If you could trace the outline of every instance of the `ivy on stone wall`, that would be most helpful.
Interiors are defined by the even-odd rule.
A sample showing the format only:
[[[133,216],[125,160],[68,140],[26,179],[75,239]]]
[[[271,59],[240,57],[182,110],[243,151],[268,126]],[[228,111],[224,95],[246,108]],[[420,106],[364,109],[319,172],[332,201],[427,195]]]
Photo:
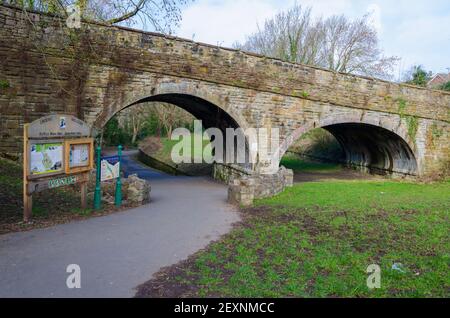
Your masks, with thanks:
[[[27,11],[22,15],[23,23],[28,27],[34,29],[35,32],[30,32],[30,37],[26,45],[32,45],[35,50],[39,52],[43,63],[53,79],[58,83],[59,89],[58,95],[66,100],[66,104],[75,106],[77,116],[82,120],[84,116],[83,108],[84,104],[83,95],[89,74],[89,69],[90,65],[97,63],[103,59],[108,53],[112,51],[112,45],[108,44],[110,41],[101,41],[102,45],[93,37],[99,34],[94,34],[88,24],[82,24],[80,28],[76,29],[67,27],[64,19],[50,19],[45,16],[36,22]],[[61,43],[65,54],[70,62],[63,65],[59,65],[54,62],[53,55],[55,54],[54,48],[47,43],[55,41]],[[106,37],[111,36],[105,32],[102,36]]]
[[[406,121],[408,135],[413,142],[415,143],[415,141],[419,125],[419,119],[415,116],[405,115],[405,112],[407,107],[407,103],[405,99],[401,97],[397,98],[398,107],[398,111],[401,119]]]
[[[417,117],[413,116],[408,116],[404,119],[406,119],[406,122],[408,130],[408,134],[412,141],[413,140],[415,143],[415,140],[417,133],[419,125],[419,122]]]
[[[430,139],[429,140],[431,146],[432,144],[433,148],[436,144],[436,141],[441,138],[444,134],[444,131],[441,127],[440,129],[436,123],[433,123],[433,124],[430,129],[431,134],[429,136]]]
[[[407,104],[406,100],[400,97],[400,98],[397,99],[398,107],[398,111],[401,117],[405,116],[404,115],[404,113],[406,109]]]
[[[439,139],[441,136],[442,138],[443,133],[444,133],[442,128],[438,128],[437,124],[435,123],[434,122],[431,128],[432,134],[434,138]]]

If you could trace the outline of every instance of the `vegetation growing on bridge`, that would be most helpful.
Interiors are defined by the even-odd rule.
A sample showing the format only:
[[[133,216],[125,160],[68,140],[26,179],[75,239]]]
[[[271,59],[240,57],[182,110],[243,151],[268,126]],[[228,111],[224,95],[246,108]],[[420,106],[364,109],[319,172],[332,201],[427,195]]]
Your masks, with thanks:
[[[405,116],[405,112],[407,107],[407,101],[403,98],[401,97],[397,99],[398,106],[398,110],[401,119],[405,120],[407,127],[408,136],[410,137],[411,141],[415,142],[416,137],[419,126],[419,120],[416,116],[406,115]]]
[[[415,143],[415,140],[419,126],[419,121],[417,117],[413,116],[407,116],[406,119],[406,121],[408,129],[408,135]]]
[[[5,79],[1,79],[0,82],[0,89],[6,89],[10,87],[10,85],[9,81]]]
[[[432,132],[433,139],[437,139],[441,137],[444,133],[443,129],[438,127],[436,123],[434,123],[431,128]]]

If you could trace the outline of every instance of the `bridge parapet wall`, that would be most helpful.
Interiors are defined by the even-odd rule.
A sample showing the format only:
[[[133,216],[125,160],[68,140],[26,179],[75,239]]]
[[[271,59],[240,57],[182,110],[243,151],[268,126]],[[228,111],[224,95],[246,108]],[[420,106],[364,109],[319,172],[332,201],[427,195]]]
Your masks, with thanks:
[[[337,73],[322,69],[304,65],[288,63],[275,59],[239,51],[195,42],[188,40],[124,28],[84,23],[82,29],[73,31],[80,44],[85,44],[84,58],[92,65],[106,65],[119,68],[126,68],[130,72],[149,72],[199,80],[288,96],[348,107],[408,115],[450,122],[450,94],[354,75]],[[21,11],[0,5],[0,17],[2,52],[7,51],[11,56],[12,50],[44,53],[50,55],[49,62],[53,63],[62,58],[75,60],[80,57],[74,56],[76,49],[68,36],[72,32],[60,27],[64,22],[49,16],[36,14],[27,16]],[[29,44],[31,38],[37,42]]]

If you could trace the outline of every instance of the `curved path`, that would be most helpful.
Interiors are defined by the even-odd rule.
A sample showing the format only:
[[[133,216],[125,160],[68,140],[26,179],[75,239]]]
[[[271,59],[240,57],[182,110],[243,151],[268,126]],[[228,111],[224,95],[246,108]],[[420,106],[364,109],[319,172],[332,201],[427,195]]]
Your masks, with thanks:
[[[141,177],[149,180],[152,187],[152,201],[149,205],[110,215],[33,231],[0,236],[0,297],[132,297],[135,293],[134,288],[150,279],[160,268],[174,264],[203,248],[230,230],[233,223],[240,219],[236,209],[226,204],[227,188],[207,178],[175,177],[169,176],[149,168],[133,160],[129,152],[124,158],[125,174],[136,173]],[[69,264],[78,264],[81,269],[81,289],[67,289],[66,282],[68,275],[65,270]]]

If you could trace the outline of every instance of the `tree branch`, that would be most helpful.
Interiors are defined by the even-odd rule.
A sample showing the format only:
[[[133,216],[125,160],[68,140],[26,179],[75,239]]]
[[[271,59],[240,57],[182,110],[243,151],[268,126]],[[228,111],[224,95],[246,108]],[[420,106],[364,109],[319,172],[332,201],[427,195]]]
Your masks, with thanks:
[[[146,0],[140,0],[138,4],[135,6],[134,10],[131,11],[119,17],[111,19],[105,22],[105,23],[110,24],[114,24],[119,23],[126,20],[131,18],[138,14],[142,9],[144,4],[145,4]]]

